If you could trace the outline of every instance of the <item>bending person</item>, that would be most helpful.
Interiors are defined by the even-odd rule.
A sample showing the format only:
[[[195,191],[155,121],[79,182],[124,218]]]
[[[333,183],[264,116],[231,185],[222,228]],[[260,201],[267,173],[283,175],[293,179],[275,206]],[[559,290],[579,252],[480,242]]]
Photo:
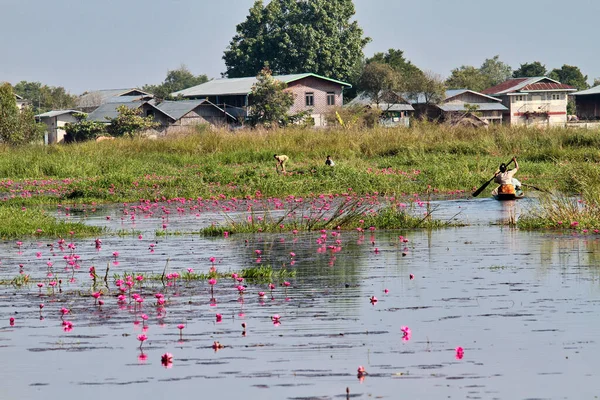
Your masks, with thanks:
[[[279,172],[279,167],[281,167],[281,171],[286,174],[286,170],[285,168],[286,164],[289,159],[289,157],[285,155],[280,155],[274,154],[274,157],[276,161],[276,172],[280,173]]]

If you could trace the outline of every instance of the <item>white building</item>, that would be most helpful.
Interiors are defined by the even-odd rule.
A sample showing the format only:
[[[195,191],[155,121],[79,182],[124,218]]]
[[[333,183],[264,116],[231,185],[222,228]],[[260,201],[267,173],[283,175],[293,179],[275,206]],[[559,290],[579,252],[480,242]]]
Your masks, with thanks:
[[[57,111],[50,111],[42,114],[36,115],[36,120],[45,124],[47,127],[45,138],[45,144],[50,144],[63,143],[66,132],[65,133],[64,126],[68,123],[78,122],[74,115],[80,113],[79,111],[71,110],[59,110]]]
[[[486,89],[481,93],[502,99],[502,104],[508,108],[503,117],[505,123],[513,125],[548,126],[564,126],[567,121],[567,112],[568,94],[577,90],[570,86],[546,77],[534,77],[530,78],[518,78],[510,79],[496,86]]]

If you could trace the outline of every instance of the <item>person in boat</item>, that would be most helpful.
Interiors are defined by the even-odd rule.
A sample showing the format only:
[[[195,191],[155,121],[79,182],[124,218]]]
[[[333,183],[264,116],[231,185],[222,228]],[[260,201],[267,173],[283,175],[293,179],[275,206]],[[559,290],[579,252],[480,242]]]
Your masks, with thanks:
[[[333,160],[332,160],[330,155],[327,155],[325,163],[326,166],[331,166],[331,167],[335,166],[335,164]]]
[[[274,154],[274,157],[276,161],[276,170],[279,174],[279,167],[281,167],[281,170],[285,175],[286,171],[285,166],[289,159],[290,158],[286,155],[280,155]]]
[[[513,157],[513,161],[515,165],[515,169],[507,170],[507,165],[503,163],[499,166],[499,170],[496,172],[494,181],[500,185],[498,189],[498,194],[514,194],[521,189],[521,184],[514,176],[519,168],[518,163],[515,156]]]

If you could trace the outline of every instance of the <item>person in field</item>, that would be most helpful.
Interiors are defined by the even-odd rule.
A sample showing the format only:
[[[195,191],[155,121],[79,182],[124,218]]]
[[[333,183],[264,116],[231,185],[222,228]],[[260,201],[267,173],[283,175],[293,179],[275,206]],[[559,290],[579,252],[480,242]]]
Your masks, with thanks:
[[[513,157],[513,161],[515,165],[514,169],[507,170],[507,166],[503,163],[499,166],[499,170],[495,173],[495,177],[494,181],[500,185],[498,192],[500,194],[515,194],[515,190],[520,190],[521,183],[514,177],[519,168],[518,161],[517,163],[516,157]]]
[[[327,155],[325,163],[326,166],[331,166],[332,168],[335,164],[333,160],[332,160],[330,155]]]
[[[280,155],[274,154],[274,157],[276,161],[276,170],[279,174],[279,167],[281,167],[281,172],[286,173],[286,169],[285,168],[289,158],[287,155]]]

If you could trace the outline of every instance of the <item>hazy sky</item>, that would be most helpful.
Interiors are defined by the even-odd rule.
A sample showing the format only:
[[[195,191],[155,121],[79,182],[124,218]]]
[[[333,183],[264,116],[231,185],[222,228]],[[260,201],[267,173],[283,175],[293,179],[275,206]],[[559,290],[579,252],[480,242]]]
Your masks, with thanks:
[[[225,69],[221,56],[235,32],[236,25],[244,20],[254,0],[0,0],[0,80],[15,83],[21,80],[37,81],[54,86],[63,86],[74,94],[93,89],[134,87],[149,83],[160,83],[168,71],[184,64],[195,74],[205,73],[212,78],[217,78]],[[539,60],[550,69],[567,64],[579,66],[591,81],[600,75],[597,16],[600,11],[600,0],[355,0],[357,20],[372,41],[365,50],[366,56],[392,48],[402,49],[410,60],[419,67],[447,76],[453,68],[464,64],[478,66],[487,58],[499,54],[501,59],[515,68],[521,63]]]

